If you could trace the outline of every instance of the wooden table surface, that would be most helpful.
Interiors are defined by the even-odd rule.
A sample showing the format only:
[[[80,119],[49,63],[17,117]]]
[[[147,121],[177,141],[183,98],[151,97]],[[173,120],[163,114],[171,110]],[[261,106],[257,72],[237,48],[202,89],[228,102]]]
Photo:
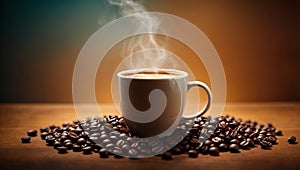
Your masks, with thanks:
[[[134,169],[207,169],[205,168],[221,169],[300,169],[300,144],[288,145],[287,138],[291,135],[295,135],[300,142],[300,103],[233,103],[226,105],[225,113],[239,118],[255,120],[260,123],[270,122],[283,132],[284,136],[278,138],[279,144],[274,146],[271,150],[263,150],[258,147],[248,150],[242,150],[241,153],[233,154],[228,152],[222,153],[218,156],[200,155],[196,159],[189,158],[185,155],[174,156],[172,161],[165,161],[160,159],[160,157],[155,157],[133,160],[126,158],[116,159],[112,157],[107,159],[101,159],[98,154],[86,155],[79,153],[74,153],[71,151],[67,154],[59,154],[51,147],[46,146],[44,141],[38,137],[32,138],[31,144],[22,144],[19,139],[26,134],[27,130],[31,129],[35,129],[52,124],[60,125],[64,122],[70,122],[77,118],[72,104],[0,104],[0,169],[71,169]],[[105,105],[103,111],[109,113],[113,112],[111,105]]]

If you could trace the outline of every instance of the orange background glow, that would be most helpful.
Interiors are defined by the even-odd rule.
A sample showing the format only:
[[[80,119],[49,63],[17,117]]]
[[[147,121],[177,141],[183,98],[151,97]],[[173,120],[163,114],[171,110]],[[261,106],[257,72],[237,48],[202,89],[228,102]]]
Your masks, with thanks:
[[[231,102],[278,101],[300,101],[300,96],[300,42],[300,25],[299,2],[295,0],[286,1],[256,0],[247,1],[233,0],[226,1],[220,0],[211,1],[207,0],[152,0],[145,2],[145,6],[151,11],[164,12],[179,16],[193,23],[206,34],[216,48],[224,67],[227,81],[227,101]],[[102,1],[48,1],[38,2],[30,0],[25,2],[1,2],[0,8],[1,14],[1,47],[0,69],[3,79],[0,86],[1,97],[0,102],[72,102],[72,74],[76,59],[84,43],[94,32],[100,28],[99,18],[103,18],[103,11],[109,13],[115,10],[107,7]],[[123,43],[119,43],[107,54],[98,71],[96,82],[96,94],[99,102],[111,102],[110,87],[111,74],[121,60],[120,49]],[[191,50],[176,40],[169,39],[168,49],[182,58],[195,72],[196,78],[209,84],[209,78],[203,65]]]

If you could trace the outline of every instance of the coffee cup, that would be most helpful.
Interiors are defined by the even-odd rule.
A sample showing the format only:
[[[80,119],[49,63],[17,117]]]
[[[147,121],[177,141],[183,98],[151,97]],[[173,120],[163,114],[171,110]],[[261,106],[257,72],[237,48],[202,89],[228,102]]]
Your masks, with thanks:
[[[134,134],[140,137],[149,137],[167,133],[168,132],[178,125],[178,121],[182,118],[191,118],[203,115],[209,108],[211,104],[212,96],[209,88],[205,83],[198,81],[192,81],[188,82],[188,73],[180,70],[172,69],[134,69],[118,72],[119,85],[119,94],[121,111],[127,125],[132,132]],[[186,100],[186,96],[189,89],[196,86],[204,89],[208,96],[208,100],[202,110],[192,115],[184,115],[183,112]]]

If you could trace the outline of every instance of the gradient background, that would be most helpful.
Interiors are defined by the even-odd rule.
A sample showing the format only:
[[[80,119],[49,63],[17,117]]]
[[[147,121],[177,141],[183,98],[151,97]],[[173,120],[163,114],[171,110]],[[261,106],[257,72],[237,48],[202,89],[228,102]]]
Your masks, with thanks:
[[[227,80],[227,101],[234,102],[279,101],[300,101],[300,31],[300,3],[296,0],[216,0],[150,0],[145,2],[145,6],[151,11],[166,12],[186,19],[198,26],[209,38],[214,45],[223,63]],[[1,41],[0,52],[0,69],[1,73],[0,94],[0,102],[72,102],[72,75],[75,62],[80,50],[88,38],[105,23],[117,16],[117,8],[109,6],[104,0],[10,0],[0,2],[1,23],[0,32]],[[101,65],[104,66],[97,76],[97,95],[99,102],[111,102],[110,91],[110,85],[99,86],[103,82],[111,81],[111,74],[118,62],[118,48],[122,44],[117,44],[109,53]],[[197,79],[209,82],[206,72],[202,65],[188,48],[174,40],[168,48],[175,50],[193,70],[199,70],[195,74]]]

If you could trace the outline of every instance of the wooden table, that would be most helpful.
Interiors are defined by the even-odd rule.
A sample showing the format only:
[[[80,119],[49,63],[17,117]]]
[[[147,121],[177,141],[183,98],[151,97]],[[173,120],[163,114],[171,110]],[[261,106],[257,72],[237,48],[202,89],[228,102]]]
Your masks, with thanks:
[[[291,135],[295,135],[300,142],[300,103],[238,103],[234,104],[226,104],[225,113],[239,118],[256,120],[260,123],[270,122],[283,131],[284,136],[278,138],[279,144],[274,146],[271,150],[263,150],[259,147],[249,150],[243,150],[238,154],[233,154],[228,152],[219,154],[220,156],[199,155],[197,159],[188,158],[187,155],[174,156],[174,159],[170,161],[161,160],[160,157],[156,157],[134,160],[126,158],[116,159],[112,157],[107,159],[101,159],[98,154],[86,155],[79,153],[74,153],[71,151],[67,154],[58,154],[56,150],[45,145],[45,142],[38,137],[32,138],[31,144],[21,144],[20,137],[25,136],[28,129],[35,129],[52,124],[60,125],[64,122],[69,122],[77,118],[72,104],[0,104],[0,131],[1,135],[0,142],[0,169],[60,169],[64,168],[75,169],[152,169],[204,169],[208,168],[221,169],[300,169],[300,144],[288,145],[287,138]],[[110,113],[112,109],[111,105],[104,105],[104,111]]]

